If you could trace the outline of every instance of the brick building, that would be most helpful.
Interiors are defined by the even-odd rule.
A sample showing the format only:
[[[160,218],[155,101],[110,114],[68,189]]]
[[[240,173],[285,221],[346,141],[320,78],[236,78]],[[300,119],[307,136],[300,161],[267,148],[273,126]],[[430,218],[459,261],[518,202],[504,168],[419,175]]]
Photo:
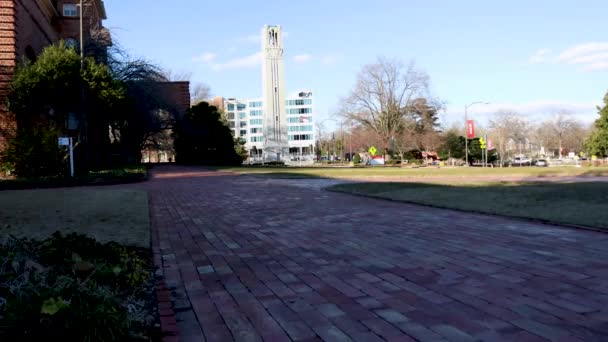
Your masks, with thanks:
[[[62,40],[79,47],[80,29],[79,0],[0,0],[0,149],[2,149],[8,138],[12,136],[16,128],[16,124],[8,114],[5,105],[5,99],[10,81],[14,74],[16,66],[25,59],[35,60],[37,55],[47,46]],[[83,28],[84,42],[90,42],[92,37],[103,37],[111,45],[110,37],[107,31],[103,27],[102,22],[106,17],[104,2],[100,0],[85,0],[83,8]]]
[[[62,40],[79,49],[80,29],[80,0],[0,0],[0,152],[4,149],[8,140],[14,135],[17,125],[12,116],[8,114],[6,107],[6,96],[10,82],[15,72],[16,67],[25,60],[35,60],[45,47]],[[93,55],[102,63],[107,55],[107,47],[113,43],[109,31],[103,27],[103,21],[106,17],[105,5],[103,0],[83,0],[83,39],[85,55]],[[159,82],[155,87],[154,91],[157,97],[168,102],[178,115],[184,115],[190,106],[189,82]]]

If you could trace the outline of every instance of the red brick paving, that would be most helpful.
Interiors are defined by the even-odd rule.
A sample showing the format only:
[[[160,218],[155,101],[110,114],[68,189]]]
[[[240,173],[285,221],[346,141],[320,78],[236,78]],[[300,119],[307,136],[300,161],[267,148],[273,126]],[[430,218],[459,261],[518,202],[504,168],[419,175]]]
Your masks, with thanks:
[[[543,225],[520,221],[383,201],[265,182],[261,179],[193,168],[162,167],[153,169],[151,181],[141,185],[149,191],[156,260],[162,267],[173,304],[181,341],[314,341],[442,341],[604,341],[608,339],[608,234]]]

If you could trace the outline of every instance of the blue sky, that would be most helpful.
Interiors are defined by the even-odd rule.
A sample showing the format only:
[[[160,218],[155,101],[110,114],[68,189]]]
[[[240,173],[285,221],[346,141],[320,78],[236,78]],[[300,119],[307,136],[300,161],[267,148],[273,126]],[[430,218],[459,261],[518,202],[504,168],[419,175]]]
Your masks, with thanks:
[[[285,32],[285,80],[288,93],[306,87],[314,92],[317,110],[322,118],[330,117],[339,109],[340,98],[347,96],[354,85],[357,74],[365,64],[372,63],[380,56],[399,59],[406,63],[413,60],[418,67],[430,75],[433,94],[447,102],[447,108],[441,119],[446,123],[462,120],[464,104],[479,100],[493,103],[470,108],[471,116],[482,123],[497,109],[512,109],[537,121],[557,109],[567,109],[583,120],[590,122],[598,115],[595,109],[608,89],[608,40],[606,22],[608,0],[569,0],[451,1],[385,0],[229,1],[176,0],[169,2],[134,0],[105,0],[108,17],[105,25],[112,30],[115,39],[134,56],[145,57],[176,73],[190,73],[192,83],[208,83],[213,95],[244,98],[261,96],[261,67],[256,53],[260,51],[259,33],[264,24],[281,24]]]

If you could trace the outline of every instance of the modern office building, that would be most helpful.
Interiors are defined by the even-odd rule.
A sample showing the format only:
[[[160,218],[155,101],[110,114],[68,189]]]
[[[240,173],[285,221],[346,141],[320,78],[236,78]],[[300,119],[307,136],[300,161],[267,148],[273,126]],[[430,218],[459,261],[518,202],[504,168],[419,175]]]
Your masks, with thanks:
[[[223,99],[223,106],[229,126],[233,131],[234,136],[242,139],[246,142],[245,146],[250,153],[250,162],[269,161],[281,160],[287,163],[296,162],[312,162],[314,153],[315,136],[314,131],[314,105],[312,91],[302,90],[286,98],[282,104],[286,111],[280,114],[284,117],[284,125],[268,125],[268,116],[265,112],[265,103],[261,98],[251,99],[237,99],[233,98]],[[279,134],[284,134],[285,138],[268,142],[268,137],[274,138]],[[282,151],[280,158],[277,158],[277,151]]]
[[[235,137],[243,139],[250,154],[249,162],[274,161],[282,161],[288,164],[295,164],[312,163],[314,159],[314,147],[315,143],[314,126],[315,114],[314,110],[313,93],[306,88],[288,96],[286,94],[284,80],[284,67],[282,35],[281,26],[267,26],[262,29],[262,98],[251,99],[221,98],[215,98],[210,102],[223,110]]]

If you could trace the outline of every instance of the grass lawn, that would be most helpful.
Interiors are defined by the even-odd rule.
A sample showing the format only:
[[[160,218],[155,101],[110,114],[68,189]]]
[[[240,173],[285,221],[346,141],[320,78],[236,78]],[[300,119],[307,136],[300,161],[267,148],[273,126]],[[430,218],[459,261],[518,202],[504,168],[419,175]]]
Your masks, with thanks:
[[[27,237],[41,240],[46,238],[58,230],[65,234],[73,232],[85,234],[96,239],[102,243],[112,241],[131,246],[149,248],[150,240],[149,220],[147,194],[143,191],[116,189],[103,189],[97,188],[91,189],[74,188],[70,189],[50,189],[7,191],[0,191],[0,235],[12,234],[18,237]]]
[[[440,207],[517,217],[536,219],[558,223],[562,223],[601,228],[608,228],[608,212],[605,207],[608,202],[608,182],[568,183],[528,183],[506,182],[487,182],[485,183],[470,183],[457,185],[412,183],[365,183],[343,184],[332,186],[329,190],[363,195],[400,201],[416,203]]]
[[[229,171],[238,173],[281,178],[314,178],[318,177],[329,178],[373,177],[377,178],[386,177],[412,177],[416,178],[425,177],[498,177],[503,176],[526,177],[584,176],[608,176],[608,167],[552,167],[548,168],[532,167],[479,168],[475,167],[468,168],[458,167],[454,168],[448,167],[439,168],[433,167],[408,168],[388,167],[310,167],[306,168],[290,167],[227,167],[214,169],[225,171]]]

